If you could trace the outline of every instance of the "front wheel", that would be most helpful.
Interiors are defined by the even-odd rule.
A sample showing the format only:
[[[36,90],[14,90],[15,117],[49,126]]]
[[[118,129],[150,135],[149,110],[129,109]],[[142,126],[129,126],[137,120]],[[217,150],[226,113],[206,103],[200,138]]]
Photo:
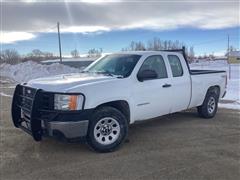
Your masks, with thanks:
[[[197,108],[198,110],[199,115],[204,118],[213,118],[215,115],[217,111],[218,107],[218,95],[216,93],[212,92],[208,92],[202,105]]]
[[[116,150],[124,141],[127,135],[128,129],[128,125],[126,117],[118,110],[116,108],[110,107],[102,107],[98,109],[97,109],[93,115],[90,121],[87,139],[88,143],[95,151],[102,152],[110,152]]]

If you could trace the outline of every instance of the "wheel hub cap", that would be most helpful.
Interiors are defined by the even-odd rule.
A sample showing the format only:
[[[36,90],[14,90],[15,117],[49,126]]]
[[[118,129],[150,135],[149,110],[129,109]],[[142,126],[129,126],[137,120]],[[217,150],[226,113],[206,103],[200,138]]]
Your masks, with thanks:
[[[214,112],[216,105],[215,99],[212,97],[211,96],[208,102],[208,111],[210,114]]]
[[[110,125],[106,124],[104,124],[100,129],[101,134],[105,136],[110,134],[112,130],[112,127]]]
[[[94,137],[97,142],[103,145],[108,145],[114,143],[118,138],[120,134],[120,125],[117,120],[111,117],[107,117],[100,119],[96,124],[94,128]]]

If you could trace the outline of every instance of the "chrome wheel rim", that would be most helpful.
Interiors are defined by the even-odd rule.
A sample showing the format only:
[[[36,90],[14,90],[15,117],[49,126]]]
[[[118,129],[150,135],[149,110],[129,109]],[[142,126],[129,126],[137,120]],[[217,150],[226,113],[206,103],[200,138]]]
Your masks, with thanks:
[[[216,103],[215,98],[211,97],[210,98],[208,102],[208,111],[211,115],[214,111],[216,106]]]
[[[117,120],[111,117],[107,117],[100,119],[96,124],[94,128],[94,137],[97,142],[103,145],[108,145],[114,143],[118,138],[120,134],[120,125]]]

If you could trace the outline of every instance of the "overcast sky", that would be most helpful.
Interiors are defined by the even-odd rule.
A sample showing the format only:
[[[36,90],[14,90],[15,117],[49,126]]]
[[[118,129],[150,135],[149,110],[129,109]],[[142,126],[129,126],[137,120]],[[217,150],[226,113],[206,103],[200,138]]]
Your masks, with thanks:
[[[8,47],[12,44],[20,43],[24,41],[32,41],[41,35],[56,32],[56,22],[61,22],[61,32],[67,34],[72,33],[86,35],[91,34],[97,36],[103,33],[122,32],[140,30],[151,31],[155,33],[158,32],[175,31],[185,29],[192,29],[202,31],[208,31],[230,29],[234,29],[239,32],[239,1],[221,1],[217,0],[207,1],[175,1],[138,1],[126,2],[122,1],[114,2],[101,1],[97,0],[80,2],[72,1],[67,1],[55,2],[31,0],[29,1],[15,1],[1,2],[1,33],[0,42]]]

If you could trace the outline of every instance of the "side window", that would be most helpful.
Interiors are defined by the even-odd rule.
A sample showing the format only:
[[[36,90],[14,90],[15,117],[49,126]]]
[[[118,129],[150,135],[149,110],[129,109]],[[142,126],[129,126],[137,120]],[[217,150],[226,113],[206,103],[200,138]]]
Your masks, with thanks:
[[[173,77],[178,77],[183,75],[183,71],[180,59],[179,60],[178,56],[174,55],[168,55],[168,59],[171,67]]]
[[[151,56],[146,59],[143,63],[139,71],[140,72],[144,70],[152,70],[156,72],[158,76],[157,79],[165,78],[169,77],[167,76],[167,72],[164,60],[162,57],[163,56],[157,55],[153,55],[155,56]]]

